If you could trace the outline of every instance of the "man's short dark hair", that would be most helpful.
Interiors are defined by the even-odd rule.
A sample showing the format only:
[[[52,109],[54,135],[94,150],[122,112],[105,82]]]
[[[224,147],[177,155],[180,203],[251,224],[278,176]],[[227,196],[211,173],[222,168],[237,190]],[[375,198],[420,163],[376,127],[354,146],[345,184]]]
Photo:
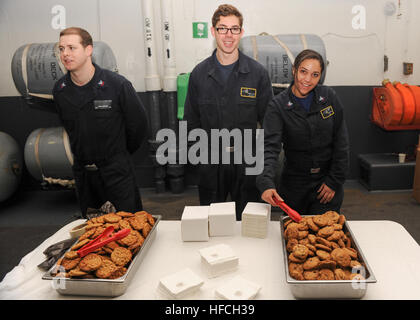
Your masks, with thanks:
[[[239,26],[242,27],[243,21],[243,17],[239,10],[235,7],[231,5],[227,4],[221,4],[216,10],[213,15],[212,20],[212,26],[215,27],[219,21],[221,16],[225,16],[224,17],[233,15],[239,18]]]
[[[92,45],[93,47],[93,41],[91,35],[85,30],[79,27],[70,27],[65,29],[60,32],[60,37],[66,35],[79,35],[81,38],[81,42],[82,46],[86,48],[88,45]]]

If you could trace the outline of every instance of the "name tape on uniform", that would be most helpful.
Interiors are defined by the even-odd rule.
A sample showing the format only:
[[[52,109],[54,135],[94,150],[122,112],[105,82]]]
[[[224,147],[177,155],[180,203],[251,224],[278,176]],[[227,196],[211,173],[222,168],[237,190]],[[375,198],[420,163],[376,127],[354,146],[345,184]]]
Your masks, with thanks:
[[[256,98],[257,94],[257,90],[254,88],[241,87],[241,90],[240,95],[243,97],[252,98]]]
[[[331,105],[321,110],[320,112],[323,119],[326,119],[332,116],[333,114],[334,116],[334,111],[332,106]]]
[[[95,100],[94,103],[94,110],[108,110],[112,109],[112,100]]]

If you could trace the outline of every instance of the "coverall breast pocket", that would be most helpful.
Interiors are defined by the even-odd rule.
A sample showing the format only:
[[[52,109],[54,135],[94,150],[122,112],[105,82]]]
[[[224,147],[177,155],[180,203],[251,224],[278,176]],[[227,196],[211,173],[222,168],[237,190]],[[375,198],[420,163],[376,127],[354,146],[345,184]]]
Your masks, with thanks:
[[[255,125],[258,120],[258,115],[256,103],[256,99],[246,98],[242,98],[239,102],[238,116],[239,126],[242,127],[247,127],[251,126],[251,127],[255,126]]]
[[[201,122],[203,129],[210,128],[217,128],[219,124],[218,123],[218,114],[217,107],[216,103],[210,100],[202,100],[198,102],[200,114]]]

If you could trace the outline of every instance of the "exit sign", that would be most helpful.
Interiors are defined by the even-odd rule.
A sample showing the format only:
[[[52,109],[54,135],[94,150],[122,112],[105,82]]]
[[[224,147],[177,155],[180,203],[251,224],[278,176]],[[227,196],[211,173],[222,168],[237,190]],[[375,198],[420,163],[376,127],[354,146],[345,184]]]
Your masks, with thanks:
[[[193,38],[208,38],[208,23],[206,22],[193,22]]]

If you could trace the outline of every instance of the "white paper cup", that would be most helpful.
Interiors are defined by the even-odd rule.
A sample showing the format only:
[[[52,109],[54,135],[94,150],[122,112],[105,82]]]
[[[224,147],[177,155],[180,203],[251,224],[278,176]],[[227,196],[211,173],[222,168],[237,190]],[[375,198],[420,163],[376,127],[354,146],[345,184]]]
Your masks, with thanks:
[[[399,163],[403,163],[405,162],[406,154],[404,153],[399,153]]]
[[[81,235],[85,233],[86,229],[87,223],[83,223],[83,224],[77,226],[73,228],[69,231],[71,238],[77,238],[81,236]]]

